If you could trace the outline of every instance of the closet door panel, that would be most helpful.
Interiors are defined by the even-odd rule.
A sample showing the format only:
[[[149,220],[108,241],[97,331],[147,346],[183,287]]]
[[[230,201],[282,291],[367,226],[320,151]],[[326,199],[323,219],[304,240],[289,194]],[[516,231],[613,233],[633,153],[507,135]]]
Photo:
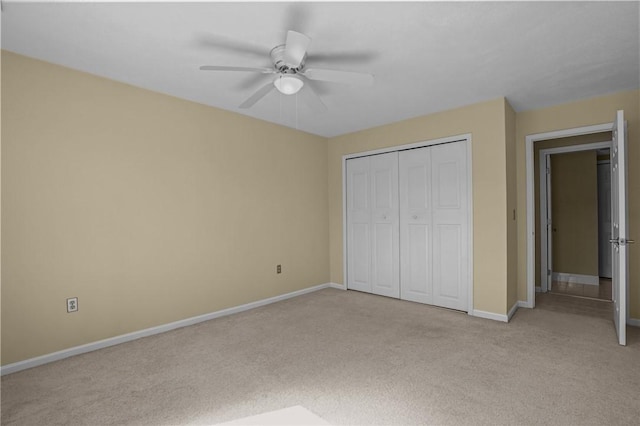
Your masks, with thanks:
[[[371,221],[371,200],[369,163],[370,161],[368,157],[350,159],[346,162],[347,174],[347,288],[371,293],[371,239],[370,235]]]
[[[432,196],[433,197],[432,216],[434,230],[433,249],[433,304],[459,310],[467,310],[468,302],[467,296],[469,279],[467,266],[468,262],[467,246],[468,242],[467,168],[466,145],[461,142],[432,146],[431,155]]]
[[[430,243],[431,239],[428,226],[421,224],[409,224],[407,227],[407,240],[408,254],[402,253],[406,258],[406,267],[402,271],[402,275],[404,279],[402,283],[403,295],[403,299],[418,301],[429,304],[431,291]]]
[[[352,262],[349,269],[350,275],[350,283],[349,288],[358,289],[365,291],[369,290],[370,284],[370,251],[369,228],[368,224],[357,223],[352,225],[351,243],[352,251],[351,249]]]
[[[401,267],[401,298],[422,303],[432,303],[432,241],[431,200],[431,177],[430,168],[431,164],[429,147],[399,152],[399,160],[400,174],[400,233],[401,247],[400,251]]]
[[[400,285],[399,280],[399,230],[398,207],[398,152],[376,155],[370,157],[372,216],[372,252],[373,256],[372,269],[372,293],[392,297],[398,298]]]
[[[434,245],[435,263],[434,272],[439,303],[457,303],[460,296],[460,287],[462,283],[460,258],[461,244],[461,230],[459,225],[438,224]],[[449,299],[449,302],[442,302],[444,298]]]

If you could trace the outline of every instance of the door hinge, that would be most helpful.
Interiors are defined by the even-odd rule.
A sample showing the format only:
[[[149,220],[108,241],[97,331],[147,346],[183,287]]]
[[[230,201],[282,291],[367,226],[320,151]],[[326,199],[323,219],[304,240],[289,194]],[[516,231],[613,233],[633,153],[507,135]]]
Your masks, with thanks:
[[[547,271],[547,276],[550,276],[551,275],[551,271],[549,268]]]

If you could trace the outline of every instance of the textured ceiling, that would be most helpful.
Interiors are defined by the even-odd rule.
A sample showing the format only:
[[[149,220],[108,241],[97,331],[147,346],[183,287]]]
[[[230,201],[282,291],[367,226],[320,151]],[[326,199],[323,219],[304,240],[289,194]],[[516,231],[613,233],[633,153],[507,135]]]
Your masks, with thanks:
[[[338,135],[490,99],[506,96],[517,112],[640,87],[640,17],[639,2],[512,2],[294,3],[33,3],[4,0],[2,15],[2,48],[7,50],[145,88],[325,136]],[[289,28],[312,37],[307,67],[371,72],[377,78],[372,88],[315,82],[314,86],[329,110],[318,114],[292,96],[285,96],[273,91],[249,110],[240,110],[237,106],[274,76],[200,71],[199,65],[271,66],[268,54],[271,48],[282,43]]]

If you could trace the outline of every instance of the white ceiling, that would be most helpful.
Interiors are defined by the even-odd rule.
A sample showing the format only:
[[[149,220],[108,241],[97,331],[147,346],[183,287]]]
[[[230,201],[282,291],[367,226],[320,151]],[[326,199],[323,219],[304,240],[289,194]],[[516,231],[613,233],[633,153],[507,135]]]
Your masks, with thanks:
[[[1,48],[130,84],[329,137],[504,96],[518,112],[640,87],[640,11],[638,2],[464,2],[249,3],[32,3],[3,0]],[[329,109],[327,113],[315,113],[293,96],[285,96],[273,91],[248,111],[237,107],[272,76],[198,70],[199,65],[271,66],[268,54],[271,48],[282,43],[289,28],[312,37],[307,67],[371,72],[376,78],[374,87],[355,87],[317,82],[313,85]]]

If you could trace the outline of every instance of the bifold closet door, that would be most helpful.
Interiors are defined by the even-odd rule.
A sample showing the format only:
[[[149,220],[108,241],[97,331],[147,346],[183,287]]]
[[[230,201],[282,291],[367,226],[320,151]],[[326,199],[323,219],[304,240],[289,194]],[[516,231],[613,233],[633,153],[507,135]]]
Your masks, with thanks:
[[[456,142],[399,152],[400,220],[401,298],[465,311],[468,305],[468,248],[469,240],[468,235],[467,168],[466,147],[464,142]]]
[[[431,149],[427,147],[418,149],[403,151],[399,153],[400,208],[401,270],[401,299],[430,304],[433,304],[432,263],[432,249],[433,231],[431,206],[432,188],[431,179]]]
[[[397,298],[399,297],[399,231],[398,208],[398,152],[394,152],[346,160],[347,176],[347,288]]]

